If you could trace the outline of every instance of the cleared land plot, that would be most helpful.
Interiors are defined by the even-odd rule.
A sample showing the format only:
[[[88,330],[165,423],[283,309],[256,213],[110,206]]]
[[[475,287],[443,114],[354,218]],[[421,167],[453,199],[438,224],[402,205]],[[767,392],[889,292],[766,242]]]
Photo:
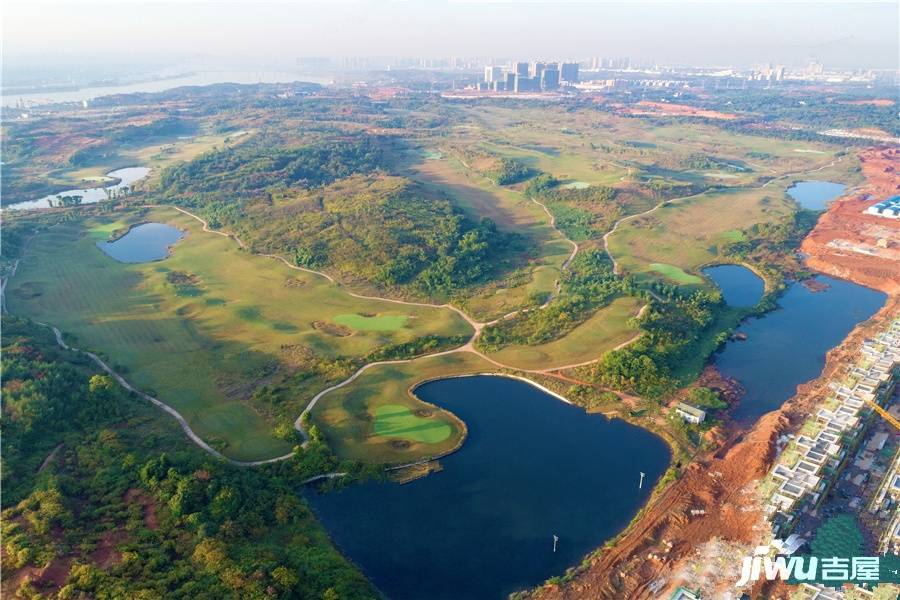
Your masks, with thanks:
[[[290,445],[271,436],[273,424],[264,408],[247,402],[254,389],[285,365],[286,349],[301,349],[316,357],[360,356],[385,344],[410,341],[422,335],[470,335],[472,327],[448,309],[410,306],[353,298],[322,277],[293,270],[275,260],[254,256],[238,248],[234,241],[218,234],[203,232],[198,221],[171,209],[153,209],[139,220],[169,223],[188,232],[166,260],[141,264],[119,264],[94,246],[112,230],[128,225],[124,222],[67,223],[35,237],[9,286],[9,312],[49,323],[76,337],[76,345],[104,353],[115,364],[126,367],[125,376],[141,389],[151,392],[180,411],[199,435],[231,457],[244,460],[267,458],[290,451]],[[414,317],[395,331],[358,331],[352,335],[340,335],[316,324],[329,321],[334,314],[376,314],[383,317]],[[190,275],[197,293],[185,298],[171,275]],[[304,399],[298,397],[295,414],[302,410]]]
[[[596,359],[615,347],[632,339],[638,334],[637,330],[629,324],[629,320],[638,314],[642,304],[640,300],[629,297],[622,297],[614,300],[610,305],[600,309],[586,321],[560,339],[537,346],[510,346],[488,356],[504,364],[523,369],[547,369],[582,363]]]
[[[455,449],[465,437],[465,426],[455,415],[418,400],[409,390],[424,380],[463,374],[494,372],[497,368],[471,352],[460,352],[442,356],[420,358],[410,362],[375,366],[367,370],[353,382],[322,397],[311,413],[311,418],[324,434],[329,445],[342,458],[358,459],[369,462],[399,464],[416,460],[424,456],[436,456]],[[395,414],[403,406],[411,415],[428,414],[427,420],[448,427],[451,433],[444,439],[414,439],[410,436],[403,438],[385,436],[378,428],[379,409],[384,414]],[[438,428],[432,424],[433,432]]]
[[[626,272],[654,277],[661,275],[676,281],[690,277],[699,267],[716,259],[718,245],[736,238],[737,230],[745,229],[756,223],[776,221],[793,211],[791,202],[783,191],[784,185],[770,188],[713,192],[668,204],[650,213],[622,223],[608,239],[610,251],[615,259]]]

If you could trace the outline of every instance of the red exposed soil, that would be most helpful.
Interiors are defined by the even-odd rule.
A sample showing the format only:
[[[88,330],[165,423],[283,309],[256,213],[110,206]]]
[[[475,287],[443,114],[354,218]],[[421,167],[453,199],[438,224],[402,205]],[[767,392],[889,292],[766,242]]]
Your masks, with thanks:
[[[801,250],[808,255],[808,264],[814,269],[893,294],[900,293],[900,220],[865,214],[865,209],[881,200],[900,193],[900,174],[896,171],[900,163],[900,148],[883,149],[872,148],[861,152],[860,158],[866,183],[850,194],[832,203],[829,209],[819,220],[814,230],[803,242]]]
[[[127,538],[127,534],[124,530],[116,529],[104,531],[101,535],[101,539],[97,547],[91,554],[91,559],[100,569],[106,569],[121,562],[122,554],[115,548],[118,544]]]
[[[692,461],[678,480],[661,493],[615,545],[592,560],[587,568],[565,584],[543,586],[531,594],[539,599],[662,598],[682,582],[676,574],[688,564],[694,551],[708,542],[721,540],[753,546],[760,542],[758,530],[754,528],[762,519],[754,485],[772,468],[777,438],[797,430],[821,397],[832,376],[856,354],[864,338],[872,335],[900,312],[900,258],[843,253],[826,244],[835,238],[867,243],[879,248],[900,242],[900,222],[862,214],[863,209],[878,200],[863,200],[869,193],[880,199],[898,193],[900,181],[895,169],[900,150],[870,149],[861,154],[867,182],[860,190],[833,204],[803,245],[813,268],[888,292],[890,298],[876,316],[856,327],[842,344],[828,353],[825,369],[819,378],[798,387],[797,394],[778,410],[763,416],[746,435],[732,425],[710,439],[717,447]],[[700,384],[723,388],[712,372],[705,372]],[[878,245],[873,231],[893,236],[887,244]],[[727,397],[735,390],[724,388]]]
[[[159,526],[155,505],[152,500],[144,491],[137,488],[129,488],[124,495],[124,500],[129,503],[135,502],[140,504],[143,508],[144,523],[147,528],[151,530],[156,530]]]
[[[2,588],[2,597],[14,597],[15,592],[27,578],[31,581],[34,588],[45,593],[50,592],[50,597],[66,583],[71,566],[74,559],[70,557],[55,557],[48,565],[41,567],[27,566],[18,570],[10,577],[4,577]]]

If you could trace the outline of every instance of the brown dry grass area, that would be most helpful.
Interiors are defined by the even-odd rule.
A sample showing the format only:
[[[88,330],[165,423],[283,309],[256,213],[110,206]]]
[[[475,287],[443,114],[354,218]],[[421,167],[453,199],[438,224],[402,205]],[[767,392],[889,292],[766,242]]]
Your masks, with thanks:
[[[900,227],[900,221],[866,214],[864,210],[877,202],[900,192],[900,174],[896,171],[900,163],[900,148],[870,148],[859,154],[866,183],[849,195],[832,203],[829,209],[819,220],[816,227],[804,241],[801,250],[809,256],[808,264],[817,270],[881,290],[892,295],[900,293]],[[874,250],[878,255],[864,254],[844,248],[835,248],[833,243],[856,245]],[[866,199],[871,194],[872,200]]]
[[[531,594],[534,599],[638,599],[668,597],[667,592],[683,582],[670,577],[681,570],[697,548],[715,539],[753,546],[761,541],[754,527],[761,522],[760,507],[753,491],[756,484],[771,469],[775,456],[775,442],[779,436],[797,430],[818,400],[833,375],[855,355],[863,339],[880,328],[900,310],[900,296],[893,295],[875,317],[857,327],[840,346],[829,352],[824,370],[820,378],[798,387],[798,393],[779,410],[763,416],[750,432],[725,431],[724,441],[715,452],[711,451],[695,460],[686,470],[682,477],[661,494],[615,546],[594,559],[589,568],[564,585],[539,588]],[[692,515],[692,510],[703,510],[706,514]]]
[[[640,108],[630,108],[625,111],[628,114],[637,115],[660,116],[681,116],[698,117],[723,120],[733,120],[738,118],[738,115],[712,110],[707,110],[687,105],[647,101],[639,101],[636,106]]]

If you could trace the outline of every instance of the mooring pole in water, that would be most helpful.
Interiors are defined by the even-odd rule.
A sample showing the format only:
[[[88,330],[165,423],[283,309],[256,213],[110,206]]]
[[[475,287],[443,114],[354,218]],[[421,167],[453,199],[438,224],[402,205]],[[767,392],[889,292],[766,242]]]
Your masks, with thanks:
[[[642,485],[645,475],[645,473],[644,472],[640,472],[640,478],[639,485],[639,489],[642,489]]]
[[[554,534],[553,537],[553,552],[555,553],[557,550],[557,543],[559,540],[558,536]]]

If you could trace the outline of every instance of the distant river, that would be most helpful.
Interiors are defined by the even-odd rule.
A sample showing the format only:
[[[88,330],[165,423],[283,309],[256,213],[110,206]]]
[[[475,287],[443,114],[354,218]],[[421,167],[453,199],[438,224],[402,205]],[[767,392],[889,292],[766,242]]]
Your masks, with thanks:
[[[189,75],[121,85],[88,87],[74,90],[51,92],[40,92],[24,94],[3,95],[2,102],[4,106],[17,106],[21,100],[26,107],[66,102],[80,102],[104,96],[119,94],[160,92],[184,86],[201,86],[222,83],[254,84],[259,83],[286,83],[298,81],[325,84],[330,80],[295,73],[279,71],[201,71]]]
[[[44,208],[50,207],[51,203],[56,204],[58,196],[81,196],[83,205],[102,201],[108,198],[106,190],[115,191],[128,187],[147,176],[151,169],[144,167],[128,167],[108,172],[107,176],[121,181],[111,185],[82,189],[72,189],[45,196],[34,200],[15,203],[7,205],[4,209],[20,210]]]
[[[824,291],[814,292],[801,284],[793,284],[778,301],[779,308],[760,317],[750,318],[737,329],[748,336],[746,341],[732,341],[727,343],[724,350],[715,356],[715,365],[724,375],[738,380],[747,391],[732,415],[737,421],[749,425],[765,413],[776,409],[794,394],[797,386],[818,376],[824,366],[826,353],[841,342],[858,323],[869,318],[882,307],[886,299],[885,294],[850,282],[818,275],[816,281],[828,285]]]
[[[452,411],[467,423],[468,436],[460,451],[440,460],[445,470],[407,484],[369,483],[322,495],[310,490],[305,495],[341,550],[391,599],[500,599],[517,590],[531,587],[578,564],[585,555],[621,531],[647,499],[652,488],[669,464],[670,454],[665,442],[646,430],[571,406],[527,383],[503,377],[477,376],[439,380],[422,385],[415,391],[422,399]],[[553,535],[559,536],[558,550],[553,553]],[[642,489],[638,489],[641,471],[646,474]]]

